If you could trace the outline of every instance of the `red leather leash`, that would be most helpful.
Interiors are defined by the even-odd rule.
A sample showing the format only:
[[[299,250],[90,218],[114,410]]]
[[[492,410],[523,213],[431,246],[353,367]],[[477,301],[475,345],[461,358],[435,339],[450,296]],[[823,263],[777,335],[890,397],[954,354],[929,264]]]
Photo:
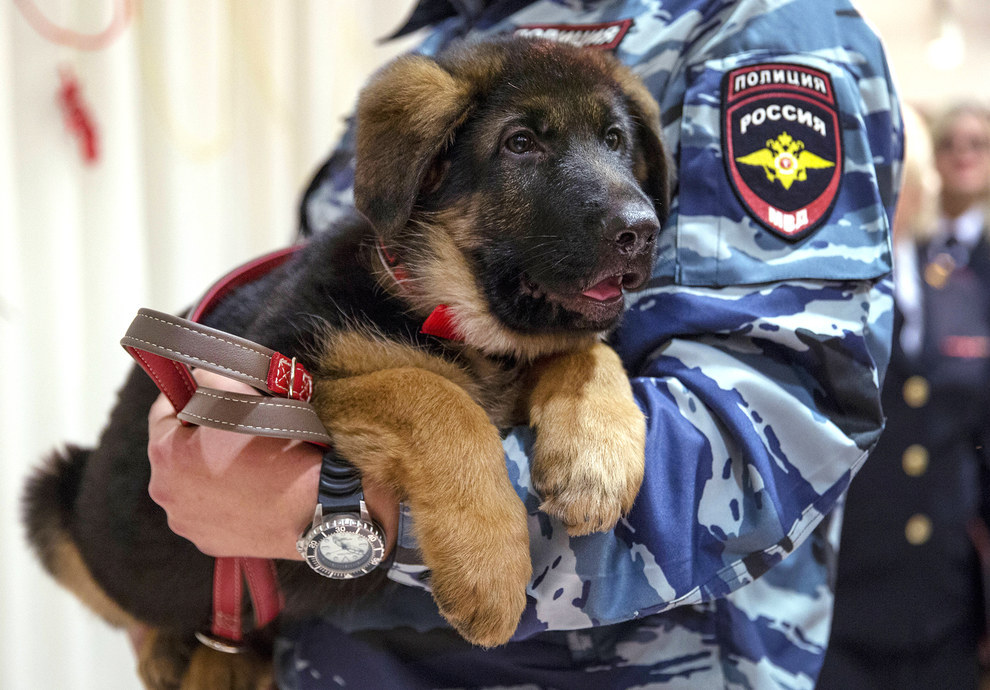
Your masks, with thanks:
[[[296,245],[260,257],[233,270],[212,286],[185,320],[148,310],[141,310],[121,343],[172,403],[184,424],[197,423],[213,425],[217,420],[189,412],[209,389],[198,389],[188,366],[211,366],[278,396],[309,402],[313,383],[311,375],[295,360],[256,344],[198,324],[233,291],[254,281],[280,266],[305,245]],[[283,605],[273,562],[267,559],[240,557],[215,558],[211,635],[196,634],[201,642],[221,651],[237,652],[243,637],[243,583],[247,582],[257,628],[264,627],[277,617]],[[422,324],[421,333],[451,340],[461,340],[448,307],[440,304]],[[310,407],[316,429],[303,425],[294,427],[298,435],[281,437],[302,438],[317,445],[327,445],[329,440]],[[406,278],[405,271],[395,257],[380,244],[379,252],[385,267],[400,286]],[[252,353],[251,365],[237,370],[218,364],[220,343],[226,355]],[[182,346],[169,347],[160,343],[166,336],[175,339],[175,334],[182,331]],[[264,433],[247,424],[230,425],[249,433]],[[225,399],[238,403],[249,402],[230,394]],[[256,405],[263,399],[256,396],[247,396]]]
[[[199,638],[212,647],[226,651],[238,651],[238,644],[243,638],[243,584],[246,580],[253,607],[255,624],[260,629],[278,617],[283,605],[273,562],[267,559],[243,557],[221,557],[215,559],[211,632],[214,639]],[[197,390],[197,384],[186,364],[131,344],[124,344],[125,348],[156,383],[177,411],[182,411]],[[303,245],[297,245],[265,255],[233,270],[214,284],[192,312],[188,320],[198,323],[233,291],[256,280],[286,262]],[[273,353],[267,380],[267,388],[277,395],[308,401],[312,388],[312,378],[300,364],[278,353]]]

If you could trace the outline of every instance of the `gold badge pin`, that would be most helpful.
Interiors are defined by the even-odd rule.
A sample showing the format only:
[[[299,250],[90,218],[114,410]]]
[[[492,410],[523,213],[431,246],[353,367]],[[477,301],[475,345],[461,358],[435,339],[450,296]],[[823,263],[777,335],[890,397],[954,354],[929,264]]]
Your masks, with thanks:
[[[949,255],[944,253],[940,253],[924,267],[924,280],[932,287],[936,289],[942,289],[945,285],[956,267],[956,261]]]
[[[904,401],[909,407],[917,409],[924,406],[928,401],[930,393],[930,386],[927,380],[920,376],[913,376],[905,381],[902,391]]]

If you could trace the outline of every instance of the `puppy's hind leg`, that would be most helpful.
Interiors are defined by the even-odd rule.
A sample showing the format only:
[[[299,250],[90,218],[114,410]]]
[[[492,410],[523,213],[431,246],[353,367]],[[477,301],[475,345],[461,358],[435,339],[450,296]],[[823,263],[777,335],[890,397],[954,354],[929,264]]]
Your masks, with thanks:
[[[273,664],[270,654],[260,654],[251,649],[235,654],[215,650],[199,644],[193,651],[189,664],[178,690],[274,690],[274,677]]]
[[[146,687],[156,690],[178,690],[195,641],[190,637],[184,642],[180,636],[162,634],[156,630],[149,630],[123,609],[109,596],[91,574],[70,531],[79,484],[91,451],[76,447],[69,447],[65,451],[54,453],[28,481],[23,497],[24,521],[30,542],[42,564],[58,583],[75,595],[82,603],[112,626],[130,631],[144,630],[142,642],[137,645],[138,673]]]
[[[336,449],[367,476],[387,486],[410,503],[415,521],[415,531],[426,565],[431,568],[433,595],[442,613],[467,641],[486,647],[506,643],[517,626],[526,602],[525,591],[531,576],[526,510],[509,482],[499,434],[484,411],[463,389],[438,374],[407,366],[341,379],[319,381],[313,401],[334,440]]]
[[[146,688],[150,690],[180,690],[192,654],[199,643],[192,636],[183,636],[149,628],[136,643],[138,662],[137,666],[138,674]]]

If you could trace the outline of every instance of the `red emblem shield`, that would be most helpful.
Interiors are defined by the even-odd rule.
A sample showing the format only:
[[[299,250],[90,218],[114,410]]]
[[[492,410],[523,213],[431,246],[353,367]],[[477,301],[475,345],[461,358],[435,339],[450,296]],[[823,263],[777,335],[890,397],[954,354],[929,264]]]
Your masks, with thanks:
[[[764,63],[733,69],[725,75],[722,90],[723,159],[734,190],[749,214],[765,228],[782,238],[793,241],[805,238],[824,223],[836,199],[842,175],[841,127],[832,81],[826,72],[803,65],[784,63]]]

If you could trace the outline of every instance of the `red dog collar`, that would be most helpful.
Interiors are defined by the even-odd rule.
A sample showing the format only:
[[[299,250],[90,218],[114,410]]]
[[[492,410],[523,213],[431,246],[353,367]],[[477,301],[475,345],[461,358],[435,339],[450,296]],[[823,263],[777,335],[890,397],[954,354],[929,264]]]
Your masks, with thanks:
[[[434,309],[421,326],[420,333],[454,341],[463,341],[463,337],[454,324],[450,308],[448,305],[441,304]],[[408,279],[408,274],[396,255],[388,250],[383,241],[379,240],[376,246],[379,258],[388,273],[397,285],[401,288]]]

